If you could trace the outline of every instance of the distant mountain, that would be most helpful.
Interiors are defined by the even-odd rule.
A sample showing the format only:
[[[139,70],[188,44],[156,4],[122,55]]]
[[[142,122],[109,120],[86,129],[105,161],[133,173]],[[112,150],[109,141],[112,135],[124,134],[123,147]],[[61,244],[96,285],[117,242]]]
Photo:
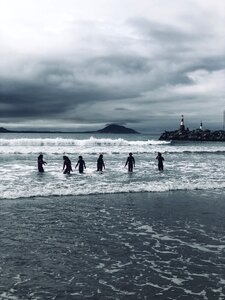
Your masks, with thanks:
[[[0,132],[4,132],[2,133],[6,132],[10,132],[10,131],[2,127],[0,127]]]
[[[128,128],[127,127],[115,124],[111,124],[109,125],[104,128],[95,132],[100,133],[107,133],[124,134],[138,134],[138,132],[132,129]]]
[[[126,134],[138,134],[140,133],[136,131],[127,127],[115,124],[111,124],[102,129],[97,131],[76,132],[57,131],[48,131],[34,130],[29,130],[23,131],[25,130],[20,131],[16,130],[8,130],[2,127],[0,127],[0,133],[50,133],[67,133],[71,134],[75,133],[82,133],[80,134],[87,133],[91,134],[98,133],[103,133]]]

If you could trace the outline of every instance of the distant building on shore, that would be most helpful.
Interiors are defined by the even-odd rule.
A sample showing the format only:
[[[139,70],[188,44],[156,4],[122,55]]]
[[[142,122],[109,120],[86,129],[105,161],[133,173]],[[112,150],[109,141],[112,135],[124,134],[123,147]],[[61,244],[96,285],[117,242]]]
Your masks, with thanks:
[[[184,118],[184,117],[185,116],[181,115],[180,129],[181,132],[185,131]]]
[[[223,112],[223,131],[225,131],[225,109]]]
[[[189,131],[189,128],[185,128],[184,119],[184,115],[181,115],[181,118],[179,130],[181,132]],[[201,120],[199,128],[201,130],[203,130],[203,124]]]
[[[225,142],[225,130],[218,130],[212,131],[208,129],[203,129],[203,122],[201,121],[199,127],[189,131],[189,127],[185,128],[184,119],[184,115],[181,115],[181,119],[179,129],[172,131],[165,131],[159,138],[159,140],[164,140],[168,141],[171,140],[192,141],[198,141]],[[223,124],[225,127],[225,110],[224,113],[224,124]]]

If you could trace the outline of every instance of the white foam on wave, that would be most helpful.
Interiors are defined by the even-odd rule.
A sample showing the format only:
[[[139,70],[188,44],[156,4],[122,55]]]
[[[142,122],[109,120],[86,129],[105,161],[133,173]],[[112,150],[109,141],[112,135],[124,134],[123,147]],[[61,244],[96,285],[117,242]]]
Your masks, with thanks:
[[[193,143],[181,145],[168,141],[150,140],[152,139],[144,140],[130,140],[122,138],[97,138],[92,136],[86,139],[68,138],[57,137],[53,138],[22,138],[0,139],[0,154],[37,154],[40,152],[47,154],[61,154],[65,152],[69,154],[76,152],[86,154],[97,154],[95,153],[113,154],[126,153],[131,151],[134,153],[153,153],[160,152],[168,154],[183,154],[188,155],[196,153],[201,154],[208,154],[212,153],[221,154],[225,153],[225,145],[220,143],[212,144],[208,145],[203,143],[199,144],[193,144]]]
[[[153,233],[154,232],[152,226],[147,225],[143,225],[137,228],[139,230],[144,230],[148,233]]]
[[[19,184],[12,184],[10,186],[6,184],[2,188],[0,199],[10,199],[39,197],[58,196],[81,196],[90,195],[105,194],[128,193],[156,192],[181,191],[206,190],[210,190],[214,189],[218,190],[225,189],[225,183],[223,184],[211,183],[207,185],[202,185],[193,183],[192,185],[190,184],[174,185],[172,188],[170,184],[162,183],[160,184],[156,182],[151,184],[145,182],[143,183],[138,182],[134,183],[123,183],[125,182],[118,183],[112,182],[107,184],[99,182],[88,182],[88,181],[79,183],[74,181],[72,177],[69,181],[65,180],[60,182],[44,183],[39,182],[35,183],[24,183],[23,187]],[[146,233],[150,233],[152,228],[144,228]]]
[[[1,294],[0,295],[0,299],[9,300],[16,300],[20,299],[16,296],[12,294],[14,294],[14,289],[12,288],[8,291],[10,292],[4,292]]]
[[[164,145],[172,143],[167,141],[149,140],[146,141],[142,140],[127,140],[120,138],[115,139],[107,138],[95,138],[93,136],[87,139],[73,139],[59,138],[61,137],[55,138],[34,138],[36,139],[29,138],[22,138],[4,139],[0,139],[0,146],[10,146],[8,147],[15,146],[85,146],[94,146],[99,145],[106,146],[125,146],[129,145],[133,146],[154,145]]]
[[[158,152],[164,150],[160,148],[171,144],[170,142],[154,140],[131,140],[120,138],[113,139],[109,138],[100,138],[92,137],[85,139],[69,138],[65,138],[57,137],[55,138],[26,138],[0,139],[0,154],[36,154],[40,152],[47,154],[61,154],[65,152],[68,154],[71,154],[75,152],[81,153],[94,154],[98,153],[111,154],[128,153],[131,151],[135,153],[141,153],[156,152],[156,147]]]

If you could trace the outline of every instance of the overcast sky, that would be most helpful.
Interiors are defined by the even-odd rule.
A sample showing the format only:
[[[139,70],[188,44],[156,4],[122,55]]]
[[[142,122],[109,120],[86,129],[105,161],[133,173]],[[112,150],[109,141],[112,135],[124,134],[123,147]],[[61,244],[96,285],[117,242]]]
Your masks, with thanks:
[[[222,128],[222,113],[225,108],[225,0],[69,0],[0,0],[0,126],[8,128],[47,128],[77,130],[99,129],[108,123],[122,124],[142,132],[175,128],[179,123],[180,115],[184,113],[186,125],[190,127],[199,126],[201,119],[204,127],[215,128]]]

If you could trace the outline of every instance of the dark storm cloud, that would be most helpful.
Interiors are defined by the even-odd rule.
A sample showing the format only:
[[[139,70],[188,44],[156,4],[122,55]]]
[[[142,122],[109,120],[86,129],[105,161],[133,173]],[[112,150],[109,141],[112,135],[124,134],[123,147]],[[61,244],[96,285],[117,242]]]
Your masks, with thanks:
[[[160,43],[163,43],[162,46],[166,45],[169,46],[172,44],[179,44],[184,43],[182,44],[187,45],[190,40],[192,41],[199,38],[197,32],[196,34],[193,32],[189,33],[188,31],[183,29],[183,30],[179,27],[174,25],[166,24],[162,24],[161,22],[157,22],[147,19],[142,18],[130,20],[130,23],[137,28],[137,29],[141,35],[147,37],[149,41],[154,41],[152,40],[160,41]]]
[[[81,90],[71,92],[60,89],[53,85],[49,86],[34,86],[36,85],[28,86],[24,85],[26,84],[18,85],[14,84],[14,92],[9,91],[2,93],[0,90],[0,104],[7,104],[6,108],[0,111],[0,116],[3,117],[13,118],[14,117],[20,118],[29,117],[35,117],[39,118],[46,117],[55,117],[60,115],[66,117],[67,113],[72,109],[75,109],[80,103],[92,101],[102,100],[104,95],[105,100],[106,93],[97,88],[85,90],[79,89]],[[118,93],[116,96],[119,97]]]
[[[15,117],[19,118],[31,117],[29,118],[48,116],[50,119],[52,115],[56,115],[64,113],[69,109],[69,105],[68,101],[63,102],[62,100],[64,96],[62,92],[50,89],[46,87],[42,86],[36,86],[34,85],[28,86],[24,84],[14,84],[14,91],[2,92],[0,87],[0,104],[6,104],[6,108],[0,111],[0,116],[4,118],[5,117],[11,118]],[[67,99],[71,96],[66,95]]]
[[[125,108],[119,107],[114,109],[117,111],[129,111],[129,109]]]
[[[225,68],[225,62],[224,55],[220,55],[213,57],[214,56],[209,56],[201,58],[196,62],[193,61],[191,65],[186,69],[186,72],[194,72],[192,71],[204,69],[210,72],[215,71],[224,70]]]
[[[41,62],[37,64],[33,71],[33,78],[24,78],[24,80],[1,80],[0,89],[0,104],[3,108],[0,112],[0,117],[5,118],[49,118],[60,117],[64,119],[70,118],[71,110],[74,114],[74,118],[79,118],[76,114],[76,109],[79,104],[121,100],[125,98],[135,98],[140,96],[140,91],[131,88],[127,91],[127,86],[120,85],[116,82],[117,88],[114,86],[102,84],[102,79],[98,80],[99,76],[107,76],[129,74],[146,71],[147,67],[144,63],[144,58],[129,58],[121,57],[111,56],[94,59],[90,59],[80,64],[73,64],[53,62]],[[39,67],[38,77],[35,70]]]
[[[143,18],[129,20],[129,24],[133,26],[141,37],[145,38],[148,43],[150,48],[156,47],[156,53],[154,53],[157,62],[161,60],[166,60],[172,64],[180,62],[182,66],[182,61],[188,63],[188,68],[184,69],[187,71],[191,71],[199,69],[205,69],[211,71],[225,68],[224,52],[219,54],[220,49],[218,47],[218,53],[213,53],[210,49],[209,41],[216,37],[212,32],[213,26],[210,31],[205,29],[209,26],[208,21],[202,13],[202,19],[200,23],[198,15],[198,20],[192,19],[190,24],[185,27],[177,25],[164,24]],[[193,29],[189,28],[191,23]],[[201,45],[202,49],[198,49]],[[225,37],[224,39],[223,38],[225,44]]]

